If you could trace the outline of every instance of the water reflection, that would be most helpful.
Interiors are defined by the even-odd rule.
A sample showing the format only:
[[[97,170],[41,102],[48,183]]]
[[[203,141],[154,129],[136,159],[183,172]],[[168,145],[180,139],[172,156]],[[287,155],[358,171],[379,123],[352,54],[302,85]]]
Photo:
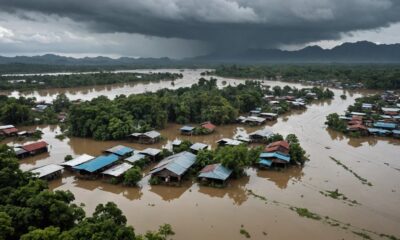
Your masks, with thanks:
[[[232,199],[234,204],[239,206],[246,202],[248,198],[246,185],[249,183],[250,177],[251,176],[245,176],[239,179],[232,179],[228,180],[228,185],[224,188],[216,188],[200,185],[199,184],[199,188],[198,192],[205,194],[211,197],[222,198],[223,198],[228,195],[228,198]]]
[[[191,187],[193,183],[190,181],[182,181],[184,182],[180,186],[176,186],[156,185],[152,185],[149,190],[149,191],[154,193],[160,196],[164,201],[168,201],[168,202],[179,198]]]
[[[351,146],[356,148],[361,147],[366,143],[370,146],[374,146],[378,144],[380,142],[386,142],[393,145],[400,145],[400,140],[389,137],[368,136],[366,137],[350,137],[340,132],[327,128],[326,129],[326,130],[332,140],[340,141],[347,140],[347,144]]]
[[[258,170],[257,172],[257,176],[261,178],[267,179],[267,180],[275,183],[275,185],[281,189],[286,189],[290,180],[301,181],[302,177],[304,176],[303,169],[302,167],[298,166],[292,166],[292,167],[280,171],[268,170]]]

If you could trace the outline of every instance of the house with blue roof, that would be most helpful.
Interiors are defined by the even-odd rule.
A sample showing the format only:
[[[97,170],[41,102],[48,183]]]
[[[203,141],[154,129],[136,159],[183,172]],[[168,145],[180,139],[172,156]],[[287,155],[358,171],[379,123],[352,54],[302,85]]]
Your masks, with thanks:
[[[368,128],[368,132],[372,135],[382,136],[386,136],[390,134],[391,132],[390,130],[379,128]]]
[[[118,162],[119,158],[119,156],[114,154],[109,154],[111,155],[102,155],[82,164],[73,167],[73,170],[77,171],[81,174],[91,174],[96,173],[105,169],[112,166]]]
[[[180,128],[180,133],[183,135],[192,135],[195,129],[195,127],[189,126],[184,126]]]
[[[118,145],[104,151],[107,153],[113,154],[117,155],[122,158],[128,157],[132,155],[135,150],[132,148],[121,145]]]
[[[220,163],[218,164],[213,164],[205,166],[200,172],[198,176],[199,179],[204,182],[208,182],[219,183],[223,185],[225,184],[227,179],[231,176],[232,172],[233,171],[225,167],[221,164]]]
[[[260,154],[259,159],[259,165],[262,167],[272,168],[275,167],[286,167],[290,162],[290,155],[284,154],[280,152],[264,152]]]
[[[189,152],[185,151],[180,153],[172,155],[164,159],[157,164],[150,172],[152,178],[155,177],[160,178],[163,182],[167,183],[174,182],[180,182],[183,176],[189,169],[189,168],[193,166],[196,161],[196,155]]]

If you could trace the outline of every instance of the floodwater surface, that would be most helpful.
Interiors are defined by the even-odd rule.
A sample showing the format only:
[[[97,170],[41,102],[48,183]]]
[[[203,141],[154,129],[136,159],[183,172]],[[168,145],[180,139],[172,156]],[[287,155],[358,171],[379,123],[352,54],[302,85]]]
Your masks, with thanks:
[[[152,145],[133,144],[127,141],[112,141],[102,142],[80,138],[67,138],[61,141],[54,137],[61,132],[58,126],[37,126],[44,132],[43,139],[50,144],[50,153],[29,158],[21,161],[21,169],[26,170],[52,163],[61,163],[67,153],[74,156],[85,153],[93,155],[101,154],[102,150],[120,143],[138,149],[149,147],[171,147],[171,142],[177,138],[206,143],[215,148],[215,141],[223,137],[232,137],[236,135],[243,135],[264,127],[284,135],[295,133],[310,159],[303,168],[293,167],[280,171],[259,170],[251,168],[247,170],[247,176],[237,180],[231,180],[226,188],[220,189],[201,186],[195,182],[187,181],[180,187],[154,186],[148,185],[148,176],[144,177],[137,188],[130,188],[119,185],[111,185],[100,180],[88,181],[78,179],[72,174],[64,171],[63,178],[49,182],[51,189],[68,190],[74,193],[77,203],[84,203],[88,214],[93,212],[97,204],[113,201],[120,207],[138,233],[153,230],[163,223],[170,223],[177,234],[172,238],[177,240],[198,239],[246,239],[240,233],[240,229],[244,229],[255,239],[361,239],[355,232],[370,231],[400,237],[400,141],[389,138],[349,138],[339,133],[327,130],[324,124],[325,118],[329,113],[342,112],[358,97],[369,92],[349,92],[335,89],[335,99],[311,104],[305,111],[296,111],[279,117],[277,121],[258,127],[250,127],[239,125],[218,126],[216,132],[207,136],[179,136],[180,125],[170,124],[160,133],[166,138],[162,142]],[[46,100],[52,99],[59,91],[66,91],[70,97],[89,99],[102,94],[111,97],[121,94],[126,94],[156,90],[163,87],[173,88],[192,85],[200,76],[201,70],[185,70],[183,79],[176,80],[173,87],[170,81],[129,85],[96,87],[87,92],[79,90],[73,96],[70,89],[37,91],[30,95]],[[322,220],[315,220],[300,216],[289,207],[305,208],[323,217],[327,216],[344,224],[351,224],[346,227],[333,226]],[[356,200],[360,204],[355,204],[325,196],[319,192],[336,190],[352,200]],[[225,80],[229,84],[236,84],[242,80],[218,78],[221,86]],[[280,82],[264,81],[267,85],[287,85]],[[249,194],[249,190],[258,195],[265,197],[267,201]],[[340,161],[347,169],[335,162],[331,157]],[[365,179],[372,184],[363,184],[360,178]],[[347,95],[346,101],[340,98],[341,93]],[[376,235],[366,232],[374,239],[380,239]],[[288,84],[292,86],[303,87],[298,84]],[[12,139],[6,143],[14,143]]]

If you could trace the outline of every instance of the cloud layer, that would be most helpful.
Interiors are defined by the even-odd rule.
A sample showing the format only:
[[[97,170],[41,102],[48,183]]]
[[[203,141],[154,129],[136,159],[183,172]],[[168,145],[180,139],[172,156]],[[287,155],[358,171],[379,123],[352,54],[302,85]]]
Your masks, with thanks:
[[[179,39],[186,39],[181,44],[204,50],[206,45],[212,49],[221,49],[229,51],[252,47],[278,47],[291,44],[298,45],[327,40],[339,40],[345,33],[364,30],[378,29],[400,21],[400,1],[396,0],[246,0],[107,0],[66,0],[62,1],[46,0],[0,0],[0,13],[26,22],[47,23],[51,26],[58,21],[60,26],[68,28],[67,32],[79,36],[75,32],[85,33],[89,38],[98,35],[114,35],[110,38],[117,41],[126,38],[125,34],[136,34],[156,37],[160,43],[165,44],[169,41],[175,42]],[[0,18],[0,41],[6,34],[9,38],[17,29],[8,29],[1,25]],[[41,35],[35,37],[40,41]]]

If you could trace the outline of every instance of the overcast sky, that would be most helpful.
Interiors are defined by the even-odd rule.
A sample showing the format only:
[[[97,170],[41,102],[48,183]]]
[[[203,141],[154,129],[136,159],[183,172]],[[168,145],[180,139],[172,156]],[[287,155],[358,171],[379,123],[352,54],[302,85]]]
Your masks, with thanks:
[[[0,0],[0,55],[34,55],[48,53],[54,53],[77,57],[99,55],[115,57],[123,56],[142,57],[160,57],[164,56],[179,58],[206,54],[215,51],[238,51],[249,48],[277,48],[293,50],[309,45],[319,45],[325,48],[330,48],[347,41],[353,42],[363,40],[384,44],[400,43],[400,0],[196,0],[42,0]]]

